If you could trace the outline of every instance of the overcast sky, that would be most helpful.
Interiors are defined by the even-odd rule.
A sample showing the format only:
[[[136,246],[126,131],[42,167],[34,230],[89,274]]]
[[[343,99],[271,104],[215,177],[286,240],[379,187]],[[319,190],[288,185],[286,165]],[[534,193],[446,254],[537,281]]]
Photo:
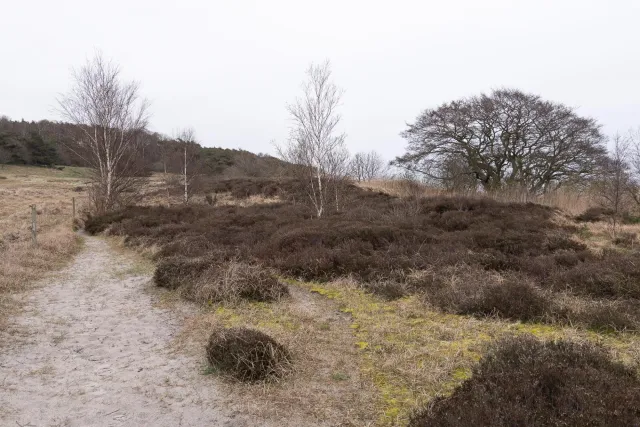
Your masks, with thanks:
[[[55,97],[69,88],[71,67],[79,67],[97,50],[121,65],[124,77],[140,81],[143,94],[152,102],[151,130],[168,134],[180,127],[193,126],[203,145],[248,149],[255,152],[274,152],[269,140],[285,141],[290,123],[285,108],[299,93],[308,63],[331,59],[335,82],[344,89],[342,123],[351,152],[376,149],[389,159],[404,152],[404,141],[398,133],[423,110],[458,98],[500,87],[514,87],[578,108],[579,113],[597,118],[607,134],[640,126],[640,0],[476,0],[420,1],[290,0],[250,1],[164,0],[56,1],[2,0],[0,34],[0,113],[19,120],[60,119],[55,110]]]

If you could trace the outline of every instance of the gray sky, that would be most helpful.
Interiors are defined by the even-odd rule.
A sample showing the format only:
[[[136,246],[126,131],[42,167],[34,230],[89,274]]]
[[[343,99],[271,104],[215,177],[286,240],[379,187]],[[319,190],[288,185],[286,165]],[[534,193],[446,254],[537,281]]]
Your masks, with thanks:
[[[203,145],[242,148],[256,152],[273,152],[269,140],[285,141],[289,124],[285,106],[297,97],[308,63],[331,59],[335,82],[344,89],[342,126],[351,152],[376,149],[389,159],[403,152],[404,140],[397,134],[424,109],[461,97],[504,86],[518,88],[578,108],[579,113],[597,118],[608,134],[640,126],[640,0],[529,0],[385,1],[327,0],[311,2],[300,0],[241,1],[165,0],[58,1],[2,0],[0,34],[0,113],[17,120],[60,119],[54,109],[56,95],[69,89],[71,67],[78,67],[97,50],[121,65],[125,78],[139,80],[144,95],[152,102],[151,130],[170,134],[179,127],[193,126]]]

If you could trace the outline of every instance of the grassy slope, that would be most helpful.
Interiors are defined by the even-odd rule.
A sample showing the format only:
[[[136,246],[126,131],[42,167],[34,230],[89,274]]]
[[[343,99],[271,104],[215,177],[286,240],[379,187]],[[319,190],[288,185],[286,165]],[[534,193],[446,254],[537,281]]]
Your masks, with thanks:
[[[87,172],[84,168],[66,168],[62,171],[48,168],[3,165],[0,171],[0,194],[0,271],[0,328],[4,329],[10,309],[15,309],[14,294],[23,290],[49,272],[62,267],[80,247],[80,239],[72,230],[72,209],[71,198],[76,197],[77,211],[80,211],[84,202],[84,192],[76,192],[72,189],[82,185]],[[35,250],[31,244],[31,214],[30,207],[33,203],[37,206],[38,240],[39,246]]]

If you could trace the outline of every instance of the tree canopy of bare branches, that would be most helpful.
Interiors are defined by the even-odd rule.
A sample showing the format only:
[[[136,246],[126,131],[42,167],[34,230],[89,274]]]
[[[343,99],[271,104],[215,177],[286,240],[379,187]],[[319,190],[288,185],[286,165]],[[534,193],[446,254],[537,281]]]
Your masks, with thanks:
[[[538,96],[511,89],[500,89],[491,93],[455,101],[424,111],[401,135],[408,140],[407,153],[395,159],[394,164],[417,172],[441,181],[451,180],[463,175],[471,178],[471,182],[487,191],[496,190],[506,185],[517,185],[534,192],[544,192],[565,182],[593,176],[606,153],[605,140],[595,119],[579,117],[573,109],[564,105],[543,100]]]
[[[347,166],[349,155],[345,145],[346,134],[337,132],[341,117],[337,111],[343,92],[331,81],[331,64],[327,61],[320,65],[312,64],[307,71],[307,80],[303,85],[303,96],[287,107],[293,122],[289,139],[285,147],[277,147],[278,153],[284,160],[299,166],[298,170],[307,185],[307,193],[318,218],[324,214],[331,199],[335,201],[335,208],[339,209],[340,188],[348,172]]]
[[[58,100],[59,108],[62,115],[82,130],[81,137],[74,139],[68,148],[82,158],[94,170],[93,200],[95,209],[100,212],[108,211],[126,202],[126,196],[136,189],[138,175],[136,158],[144,140],[140,137],[146,127],[148,119],[148,103],[140,97],[138,84],[134,82],[123,82],[120,78],[120,68],[98,54],[80,69],[73,72],[73,85],[70,91]]]
[[[385,172],[385,163],[380,154],[375,151],[371,151],[369,152],[360,152],[355,154],[351,160],[349,165],[351,176],[358,181],[369,181],[380,177]]]

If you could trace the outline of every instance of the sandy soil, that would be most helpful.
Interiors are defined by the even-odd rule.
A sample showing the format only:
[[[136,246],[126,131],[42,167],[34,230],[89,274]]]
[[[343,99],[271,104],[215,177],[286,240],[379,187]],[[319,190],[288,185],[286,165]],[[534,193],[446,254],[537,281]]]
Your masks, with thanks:
[[[25,295],[26,308],[8,332],[4,330],[0,352],[0,426],[255,426],[264,424],[247,418],[224,407],[213,378],[202,375],[202,361],[171,350],[170,343],[185,316],[178,310],[167,310],[154,306],[154,293],[148,276],[135,271],[121,255],[115,253],[106,242],[98,238],[86,237],[85,247],[72,264],[53,279]]]

